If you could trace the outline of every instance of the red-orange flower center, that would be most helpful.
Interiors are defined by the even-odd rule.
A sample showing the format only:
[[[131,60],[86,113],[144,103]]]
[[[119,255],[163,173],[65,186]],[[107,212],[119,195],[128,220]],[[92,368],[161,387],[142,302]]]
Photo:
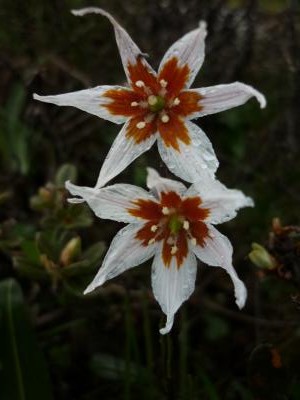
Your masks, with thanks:
[[[184,90],[190,73],[190,70],[187,64],[180,66],[178,59],[175,56],[167,61],[157,76],[143,63],[143,58],[139,58],[135,64],[129,64],[128,67],[131,89],[109,90],[103,95],[111,101],[104,105],[111,114],[131,117],[126,133],[128,138],[134,139],[136,143],[142,142],[158,131],[167,147],[172,147],[179,151],[179,147],[180,141],[188,145],[191,140],[187,129],[184,122],[184,118],[203,109],[200,103],[201,95],[194,91],[190,90]]]
[[[143,246],[147,246],[159,241],[163,241],[163,246],[162,255],[165,266],[169,267],[173,257],[176,258],[178,269],[181,266],[188,253],[188,240],[192,246],[198,245],[203,246],[208,234],[208,228],[204,221],[209,216],[209,209],[201,207],[202,201],[200,197],[190,197],[182,198],[174,191],[160,193],[160,199],[156,201],[139,199],[133,201],[133,207],[128,210],[130,214],[145,220],[145,224],[137,233],[136,238],[140,240]]]

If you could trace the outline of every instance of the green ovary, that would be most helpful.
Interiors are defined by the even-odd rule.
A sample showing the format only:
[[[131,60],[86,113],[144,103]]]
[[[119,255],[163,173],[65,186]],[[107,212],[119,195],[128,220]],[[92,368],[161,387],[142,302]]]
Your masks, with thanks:
[[[165,105],[165,101],[163,97],[160,96],[153,96],[151,103],[149,106],[150,110],[155,113],[159,112],[164,109]],[[156,100],[156,102],[153,101]],[[155,99],[153,98],[155,97]],[[152,104],[153,103],[155,104]]]
[[[171,216],[168,224],[171,234],[176,234],[182,229],[183,223],[181,219],[176,215],[172,215],[174,216]]]

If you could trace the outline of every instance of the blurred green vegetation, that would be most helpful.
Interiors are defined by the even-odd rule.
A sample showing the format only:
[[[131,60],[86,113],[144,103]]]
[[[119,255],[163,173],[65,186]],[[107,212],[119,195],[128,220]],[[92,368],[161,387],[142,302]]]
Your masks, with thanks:
[[[161,338],[158,332],[162,314],[152,295],[150,285],[150,264],[134,269],[110,282],[94,294],[83,297],[82,292],[94,275],[113,236],[120,228],[119,224],[96,220],[85,205],[68,204],[64,183],[66,179],[88,186],[94,185],[101,165],[118,131],[119,127],[78,110],[39,103],[32,100],[32,93],[46,94],[61,93],[101,84],[123,84],[125,79],[110,23],[97,15],[78,20],[68,10],[91,4],[83,0],[2,0],[0,10],[0,354],[0,400],[61,400],[128,399],[295,400],[300,399],[300,320],[300,267],[299,210],[300,188],[299,135],[300,73],[300,10],[297,1],[221,0],[167,0],[150,2],[143,0],[113,0],[108,4],[103,0],[92,4],[108,8],[126,28],[142,49],[151,55],[150,61],[156,68],[163,53],[173,41],[194,27],[201,18],[208,21],[207,57],[194,86],[207,86],[239,80],[254,86],[267,96],[268,106],[262,112],[253,100],[241,107],[197,121],[211,139],[220,161],[218,176],[227,186],[239,188],[255,199],[256,208],[241,211],[237,218],[220,228],[233,242],[235,252],[234,265],[248,287],[249,297],[245,310],[240,312],[235,308],[231,283],[222,271],[199,266],[196,292],[179,312],[171,335]],[[169,176],[154,147],[135,162],[115,180],[145,186],[145,166],[152,166]]]

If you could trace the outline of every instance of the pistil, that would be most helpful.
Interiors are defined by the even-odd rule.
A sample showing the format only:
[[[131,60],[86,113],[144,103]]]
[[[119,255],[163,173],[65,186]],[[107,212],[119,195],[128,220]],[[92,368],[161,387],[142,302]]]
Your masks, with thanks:
[[[165,99],[161,96],[156,96],[152,94],[152,95],[149,96],[147,100],[148,102],[149,108],[153,113],[157,113],[163,110],[165,106]]]

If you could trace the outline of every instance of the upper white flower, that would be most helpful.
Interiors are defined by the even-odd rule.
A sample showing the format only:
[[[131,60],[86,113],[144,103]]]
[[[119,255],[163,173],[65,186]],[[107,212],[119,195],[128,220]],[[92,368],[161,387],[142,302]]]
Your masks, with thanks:
[[[188,182],[196,182],[205,169],[213,176],[218,167],[218,162],[210,141],[200,127],[191,122],[192,119],[226,110],[243,104],[253,96],[259,101],[261,108],[265,107],[265,97],[252,87],[239,82],[202,88],[189,89],[203,62],[206,32],[206,24],[201,22],[198,28],[186,34],[169,48],[162,60],[157,73],[150,67],[143,54],[127,33],[110,14],[100,8],[87,8],[73,11],[74,15],[82,16],[91,13],[96,13],[106,16],[113,25],[120,54],[130,87],[110,86],[102,86],[60,95],[46,96],[33,95],[35,99],[64,106],[73,106],[118,124],[125,124],[113,144],[101,168],[96,187],[101,187],[120,173],[135,159],[150,148],[157,139],[159,153],[169,169],[176,175]]]
[[[203,173],[202,178],[188,189],[180,182],[160,177],[156,171],[149,168],[147,182],[150,192],[130,184],[117,184],[103,188],[78,187],[67,181],[66,186],[70,193],[77,197],[70,199],[71,202],[86,201],[98,217],[128,223],[126,227],[120,230],[113,240],[107,253],[102,266],[94,279],[84,292],[89,293],[108,280],[135,266],[139,265],[154,256],[152,267],[152,285],[154,295],[167,317],[166,326],[159,331],[163,334],[169,332],[172,327],[175,313],[183,302],[194,292],[197,264],[196,257],[209,265],[223,267],[230,276],[233,282],[237,306],[243,308],[248,294],[243,283],[238,277],[232,265],[232,246],[228,239],[212,226],[231,219],[235,217],[238,209],[253,205],[253,201],[238,190],[228,189],[218,181]]]

